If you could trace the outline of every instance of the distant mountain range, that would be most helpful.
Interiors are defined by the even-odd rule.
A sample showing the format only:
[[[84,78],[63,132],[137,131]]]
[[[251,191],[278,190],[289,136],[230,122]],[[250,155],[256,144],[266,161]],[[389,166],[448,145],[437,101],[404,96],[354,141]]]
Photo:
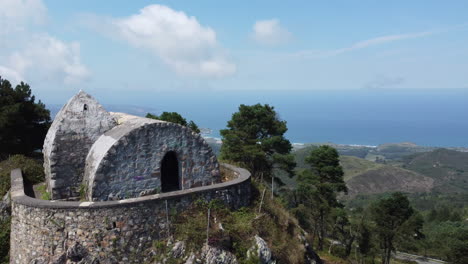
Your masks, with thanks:
[[[317,146],[326,144],[331,146],[337,149],[341,155],[345,155],[354,156],[365,159],[373,161],[392,160],[397,160],[405,156],[417,153],[425,152],[429,152],[441,148],[436,146],[421,146],[410,142],[394,143],[386,143],[376,146],[352,145],[336,144],[328,142],[324,143],[317,143],[295,144],[294,147],[297,150],[313,146]],[[446,149],[454,150],[462,152],[468,152],[468,148],[464,147],[447,147]]]
[[[345,175],[345,181],[349,189],[348,199],[359,195],[375,194],[398,191],[410,193],[432,192],[455,193],[468,193],[468,152],[432,147],[423,147],[404,143],[402,144],[385,144],[374,148],[348,147],[339,146],[340,159]],[[308,165],[304,162],[305,158],[316,145],[299,149],[294,152],[298,168],[308,168]]]

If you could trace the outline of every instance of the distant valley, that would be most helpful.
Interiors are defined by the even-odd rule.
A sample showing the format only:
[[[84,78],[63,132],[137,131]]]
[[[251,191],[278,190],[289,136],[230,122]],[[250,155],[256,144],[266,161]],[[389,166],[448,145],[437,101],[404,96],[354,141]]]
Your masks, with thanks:
[[[410,143],[383,144],[378,146],[366,146],[344,145],[323,142],[336,148],[340,154],[340,161],[345,173],[344,177],[349,190],[348,195],[341,197],[345,199],[352,199],[359,195],[361,196],[381,194],[397,191],[408,193],[442,193],[463,194],[468,193],[468,149],[463,147],[443,148],[420,146]],[[304,158],[316,147],[321,143],[310,143],[312,144],[295,145],[293,153],[297,164],[297,169],[308,168]],[[289,178],[285,173],[278,173],[278,177],[287,187],[296,185],[294,178]],[[208,142],[216,153],[220,151],[221,144],[219,140],[208,138]]]

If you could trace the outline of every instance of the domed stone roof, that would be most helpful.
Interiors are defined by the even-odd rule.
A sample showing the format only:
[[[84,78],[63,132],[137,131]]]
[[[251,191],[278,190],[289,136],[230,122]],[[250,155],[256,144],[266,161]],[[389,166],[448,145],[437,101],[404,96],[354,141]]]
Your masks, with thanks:
[[[221,182],[218,162],[211,149],[199,134],[192,132],[189,128],[173,123],[122,114],[114,114],[122,123],[102,135],[93,145],[87,157],[85,175],[88,200],[109,200],[136,197],[165,191],[165,181],[169,181],[177,186],[171,186],[173,190],[186,189]],[[164,168],[166,162],[169,167],[168,154],[174,163],[172,170],[165,173]]]

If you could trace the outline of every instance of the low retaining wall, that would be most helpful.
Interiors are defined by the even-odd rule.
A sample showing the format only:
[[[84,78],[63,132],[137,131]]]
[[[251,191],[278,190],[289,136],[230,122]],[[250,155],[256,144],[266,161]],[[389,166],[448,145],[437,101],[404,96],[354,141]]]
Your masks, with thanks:
[[[225,168],[234,172],[239,177],[228,182],[179,191],[117,201],[101,202],[73,202],[40,200],[25,195],[22,175],[20,169],[12,170],[11,175],[12,189],[11,193],[12,201],[12,211],[10,263],[71,263],[86,260],[86,263],[143,263],[150,258],[149,251],[154,240],[166,239],[169,235],[167,212],[180,212],[190,207],[196,200],[203,199],[207,201],[218,199],[222,201],[229,207],[235,209],[249,204],[250,196],[250,173],[246,170],[222,163]]]

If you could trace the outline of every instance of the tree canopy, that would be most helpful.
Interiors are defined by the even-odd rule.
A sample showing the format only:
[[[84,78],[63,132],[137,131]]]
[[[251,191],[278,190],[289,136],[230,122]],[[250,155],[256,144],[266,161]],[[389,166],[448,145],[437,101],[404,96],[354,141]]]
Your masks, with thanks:
[[[51,122],[50,113],[41,101],[35,102],[35,97],[32,93],[29,85],[22,82],[14,88],[9,81],[0,77],[0,158],[4,158],[13,154],[30,154],[34,151],[42,148],[45,137]]]
[[[163,112],[162,114],[158,116],[150,113],[147,113],[146,117],[148,118],[160,120],[179,124],[188,127],[193,131],[197,133],[201,133],[199,128],[194,121],[190,120],[192,121],[187,122],[187,120],[178,113],[176,112]]]
[[[311,219],[314,223],[313,236],[318,235],[318,246],[321,251],[323,249],[324,239],[329,228],[327,226],[327,219],[331,214],[334,209],[344,207],[337,199],[338,192],[347,192],[347,188],[343,178],[344,173],[339,161],[339,156],[337,150],[327,145],[324,145],[312,150],[305,160],[311,169],[306,169],[300,172],[297,179],[298,183],[298,196],[303,204],[310,208],[314,212]],[[351,245],[354,238],[350,239]]]
[[[253,176],[258,176],[263,173],[266,176],[270,176],[274,168],[285,170],[291,175],[295,165],[294,159],[290,152],[292,148],[291,142],[283,136],[287,130],[286,121],[280,120],[273,106],[257,104],[250,106],[241,104],[239,108],[239,111],[233,114],[231,120],[228,121],[227,128],[220,131],[223,143],[221,149],[221,159],[235,162],[249,169]]]
[[[411,218],[415,213],[407,197],[401,193],[397,192],[392,194],[389,198],[384,198],[374,203],[371,209],[371,215],[376,227],[376,232],[380,242],[380,246],[382,250],[382,264],[390,264],[391,253],[394,249],[394,241],[398,235],[408,236],[412,236],[422,228],[422,219],[418,218]]]

